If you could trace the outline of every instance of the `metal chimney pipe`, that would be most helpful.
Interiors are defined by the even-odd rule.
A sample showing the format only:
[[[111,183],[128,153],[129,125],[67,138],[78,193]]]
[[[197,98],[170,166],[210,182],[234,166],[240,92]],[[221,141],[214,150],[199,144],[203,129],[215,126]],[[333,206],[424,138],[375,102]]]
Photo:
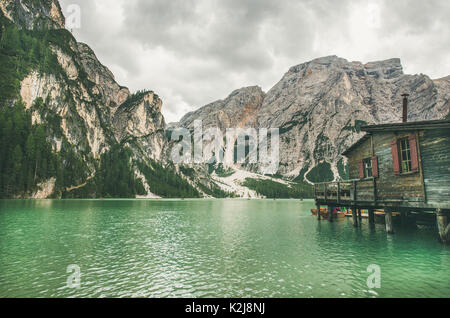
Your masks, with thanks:
[[[408,110],[408,98],[409,94],[405,93],[401,95],[403,98],[403,113],[402,120],[404,123],[407,122]]]

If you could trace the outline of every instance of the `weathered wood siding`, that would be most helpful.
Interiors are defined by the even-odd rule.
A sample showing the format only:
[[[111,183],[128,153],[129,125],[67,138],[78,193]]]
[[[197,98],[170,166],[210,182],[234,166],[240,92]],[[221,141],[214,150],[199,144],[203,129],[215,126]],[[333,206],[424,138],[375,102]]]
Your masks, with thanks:
[[[419,172],[396,175],[394,171],[392,155],[391,142],[396,138],[400,138],[408,136],[411,133],[415,133],[414,130],[397,134],[393,132],[380,133],[374,134],[373,138],[374,142],[375,154],[378,158],[379,170],[379,177],[376,181],[377,185],[377,197],[381,200],[419,201],[423,202],[425,198],[423,189],[422,178]]]
[[[358,181],[356,188],[356,196],[358,201],[374,201],[373,180],[374,179],[370,179],[359,182]]]
[[[395,139],[407,136],[414,131],[408,131],[397,134],[393,132],[382,132],[376,133],[362,143],[347,155],[348,158],[349,172],[350,179],[359,179],[359,161],[365,158],[369,158],[372,156],[378,156],[378,162],[379,176],[376,180],[376,191],[377,201],[393,201],[416,202],[424,202],[425,197],[421,174],[419,172],[397,175],[394,174],[391,146],[391,142]],[[368,185],[361,184],[360,192],[357,191],[357,200],[360,194],[365,198],[373,198],[373,193],[370,192],[373,188]]]
[[[362,143],[349,154],[347,155],[348,159],[349,173],[349,177],[351,180],[355,179],[359,179],[359,161],[365,158],[371,157],[372,155],[371,146],[371,142],[370,138],[369,138]]]
[[[435,129],[433,130],[425,130],[420,137],[421,153],[424,176],[425,190],[428,203],[435,204],[444,208],[450,208],[450,129]]]

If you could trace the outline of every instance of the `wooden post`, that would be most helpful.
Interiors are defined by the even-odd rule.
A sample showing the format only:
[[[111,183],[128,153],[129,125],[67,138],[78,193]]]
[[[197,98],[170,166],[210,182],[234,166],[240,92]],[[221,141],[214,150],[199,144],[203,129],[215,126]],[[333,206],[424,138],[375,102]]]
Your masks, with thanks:
[[[416,131],[417,148],[417,152],[419,163],[419,169],[421,181],[423,197],[424,197],[424,203],[427,203],[427,193],[425,187],[423,170],[423,166],[421,154],[421,143],[420,136],[418,131]]]
[[[356,182],[354,181],[352,181],[352,198],[351,198],[355,203],[356,201]]]
[[[317,218],[320,222],[321,218],[321,213],[320,208],[321,208],[320,204],[317,204],[316,207],[318,212],[317,213]]]
[[[439,209],[436,209],[436,214],[440,241],[444,244],[450,244],[450,225],[448,222],[448,218],[443,212],[441,208],[437,208]]]
[[[401,222],[401,226],[404,227],[407,225],[407,213],[406,211],[402,211],[400,212]]]
[[[328,205],[328,219],[331,223],[333,220],[333,213],[332,206],[330,205]]]
[[[377,191],[376,184],[376,180],[377,179],[373,178],[373,201],[376,202],[377,200]]]
[[[374,210],[373,208],[369,208],[368,211],[369,220],[369,224],[372,225],[375,223],[374,214]]]
[[[340,192],[340,182],[338,182],[337,185],[337,203],[340,204],[341,197]]]
[[[386,230],[388,234],[392,234],[394,233],[393,228],[392,214],[392,210],[389,208],[385,208],[385,216]]]
[[[358,222],[357,215],[356,206],[353,206],[352,208],[352,212],[353,226],[356,227],[358,226]]]

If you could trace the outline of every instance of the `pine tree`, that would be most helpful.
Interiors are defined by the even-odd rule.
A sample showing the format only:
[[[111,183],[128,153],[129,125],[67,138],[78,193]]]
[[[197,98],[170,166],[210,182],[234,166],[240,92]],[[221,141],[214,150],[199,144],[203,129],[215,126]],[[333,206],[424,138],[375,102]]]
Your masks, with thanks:
[[[22,163],[23,159],[22,150],[20,146],[16,145],[12,154],[12,160],[14,168],[13,173],[11,177],[14,183],[14,189],[17,193],[18,192],[23,190],[23,184]]]

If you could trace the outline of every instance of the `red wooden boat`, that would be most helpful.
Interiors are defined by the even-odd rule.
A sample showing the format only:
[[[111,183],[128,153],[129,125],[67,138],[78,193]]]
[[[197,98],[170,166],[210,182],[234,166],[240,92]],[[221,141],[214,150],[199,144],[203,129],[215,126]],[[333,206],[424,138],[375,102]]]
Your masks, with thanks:
[[[321,208],[320,211],[321,218],[322,217],[326,219],[328,218],[328,209],[326,208]],[[334,212],[334,217],[337,218],[344,218],[345,216],[345,212],[339,211],[338,212]],[[313,215],[317,215],[318,211],[317,209],[311,209],[312,216]]]

